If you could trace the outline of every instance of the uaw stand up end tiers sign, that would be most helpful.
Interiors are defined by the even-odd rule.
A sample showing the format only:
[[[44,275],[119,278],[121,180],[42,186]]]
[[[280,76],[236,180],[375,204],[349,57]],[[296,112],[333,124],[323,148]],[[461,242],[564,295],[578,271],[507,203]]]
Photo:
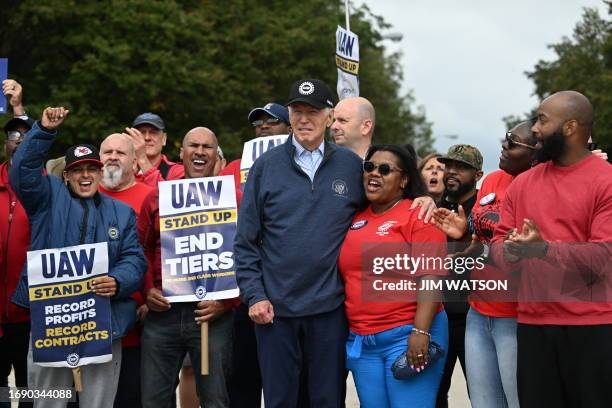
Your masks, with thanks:
[[[234,180],[233,176],[214,177],[179,180],[159,183],[159,199],[160,229],[162,272],[162,293],[171,302],[192,302],[204,300],[217,300],[238,297],[239,291],[236,283],[233,244],[236,229],[237,211]],[[204,321],[201,325],[201,375],[208,375],[208,323]]]
[[[235,277],[235,270],[233,244],[236,229],[237,211],[233,176],[215,177],[178,180],[159,183],[160,197],[159,209],[162,268],[162,293],[171,302],[190,302],[204,300],[217,300],[237,297],[239,293]]]

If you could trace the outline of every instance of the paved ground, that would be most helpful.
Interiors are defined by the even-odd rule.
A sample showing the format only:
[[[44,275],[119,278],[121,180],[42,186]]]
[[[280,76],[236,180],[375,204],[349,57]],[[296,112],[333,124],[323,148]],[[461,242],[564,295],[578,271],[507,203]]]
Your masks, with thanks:
[[[457,365],[454,370],[451,389],[449,395],[449,408],[471,408],[467,395],[465,379],[459,365]],[[351,375],[350,377],[349,375],[347,391],[346,408],[359,408],[359,402]],[[9,386],[14,386],[14,379],[12,373],[9,379]],[[17,408],[18,404],[16,402],[12,404],[12,408]]]

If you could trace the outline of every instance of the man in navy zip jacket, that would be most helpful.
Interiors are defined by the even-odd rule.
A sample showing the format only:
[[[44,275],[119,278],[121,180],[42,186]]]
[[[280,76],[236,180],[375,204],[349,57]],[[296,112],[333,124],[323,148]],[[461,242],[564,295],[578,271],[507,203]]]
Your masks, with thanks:
[[[235,247],[238,280],[242,299],[249,307],[249,315],[256,324],[256,334],[266,407],[289,407],[297,405],[300,371],[307,368],[310,404],[317,407],[341,407],[344,403],[345,365],[345,342],[348,331],[344,310],[344,290],[336,264],[339,249],[357,208],[365,204],[361,175],[361,159],[348,149],[324,141],[325,130],[332,123],[333,105],[331,91],[322,81],[310,79],[297,81],[292,87],[288,105],[293,132],[286,143],[262,155],[251,168],[241,204]]]
[[[141,288],[146,262],[136,232],[134,211],[127,205],[97,192],[101,176],[101,164],[96,147],[88,145],[79,145],[69,148],[66,153],[65,184],[58,178],[52,175],[44,175],[42,171],[48,151],[57,135],[56,129],[64,120],[69,112],[63,108],[46,108],[42,120],[34,125],[13,157],[13,163],[10,170],[10,181],[28,216],[31,228],[31,250],[37,250],[103,242],[108,242],[109,274],[96,279],[92,287],[95,294],[111,298],[112,348],[113,359],[107,363],[82,366],[83,391],[79,396],[81,407],[112,407],[118,382],[121,357],[121,338],[136,321],[136,303],[130,295]],[[43,367],[32,363],[32,351],[28,355],[29,387],[43,389],[55,387],[68,387],[72,385],[72,373],[69,368]],[[27,272],[25,267],[13,297],[13,303],[23,307],[29,307]],[[60,401],[49,399],[36,401],[36,407],[55,407],[66,404]]]

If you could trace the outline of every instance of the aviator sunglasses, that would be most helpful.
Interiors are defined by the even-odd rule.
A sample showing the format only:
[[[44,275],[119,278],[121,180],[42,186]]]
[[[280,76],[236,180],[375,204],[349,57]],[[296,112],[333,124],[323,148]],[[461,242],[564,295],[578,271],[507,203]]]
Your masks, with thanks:
[[[368,173],[370,173],[378,168],[378,171],[381,176],[385,176],[389,175],[392,171],[396,171],[402,173],[403,171],[390,165],[386,163],[379,164],[375,164],[371,161],[363,161],[363,170]]]
[[[505,141],[507,142],[509,150],[510,149],[512,149],[515,145],[525,147],[532,150],[534,150],[537,148],[534,146],[530,145],[520,142],[516,141],[512,132],[507,132],[505,136]]]

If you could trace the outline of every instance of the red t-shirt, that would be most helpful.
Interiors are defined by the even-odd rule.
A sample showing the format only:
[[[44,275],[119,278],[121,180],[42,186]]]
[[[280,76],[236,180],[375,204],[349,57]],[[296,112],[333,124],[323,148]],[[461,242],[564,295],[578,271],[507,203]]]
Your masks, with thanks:
[[[498,170],[486,176],[477,195],[476,202],[471,212],[471,224],[475,234],[478,236],[479,240],[485,244],[489,244],[493,237],[494,231],[500,220],[501,206],[507,189],[515,177],[501,170]],[[478,301],[478,293],[472,292],[469,301],[470,306],[483,315],[495,317],[516,317],[516,302],[492,302]],[[483,270],[473,269],[471,275],[471,279],[503,279],[508,278],[505,274],[493,265],[487,264]]]
[[[491,253],[498,265],[507,265],[502,252],[502,243],[508,231],[515,227],[521,232],[524,219],[531,219],[536,224],[543,239],[549,243],[546,256],[542,259],[527,259],[519,262],[521,277],[518,310],[518,322],[528,324],[583,325],[612,324],[612,301],[574,301],[574,294],[593,294],[604,300],[610,300],[609,286],[612,273],[610,259],[612,251],[612,166],[598,157],[590,156],[571,166],[558,166],[551,162],[543,163],[516,177],[508,189],[503,204],[501,221],[495,231]],[[561,295],[565,296],[562,301],[553,301]]]
[[[139,216],[143,201],[153,188],[143,183],[137,181],[134,185],[124,190],[117,192],[110,191],[104,188],[102,184],[99,185],[99,191],[111,197],[127,204],[135,211],[137,217]]]
[[[356,215],[342,245],[338,263],[339,269],[345,284],[345,304],[350,330],[359,335],[366,335],[376,333],[403,325],[413,323],[417,307],[416,301],[368,301],[364,298],[365,290],[370,291],[363,283],[373,276],[372,270],[365,270],[364,251],[371,251],[371,246],[379,246],[372,251],[389,257],[389,247],[396,243],[401,245],[407,243],[406,251],[416,257],[426,252],[428,256],[437,256],[442,258],[446,257],[446,236],[432,224],[425,224],[417,218],[419,209],[409,210],[413,200],[406,199],[384,213],[375,215],[370,207]],[[427,270],[427,275],[446,275],[446,271],[442,269],[434,270]],[[416,270],[415,276],[425,275]],[[378,277],[385,277],[384,272]],[[412,292],[412,299],[416,292]],[[442,310],[441,303],[438,310]],[[381,298],[386,295],[381,293]]]
[[[143,183],[137,181],[134,185],[124,190],[117,192],[110,191],[106,189],[100,183],[99,187],[99,191],[111,197],[127,204],[135,211],[137,218],[138,218],[144,199],[153,189]],[[140,337],[137,329],[133,327],[122,340],[122,347],[137,347],[140,343]],[[141,291],[139,291],[132,294],[132,298],[137,301],[139,307],[144,301]]]
[[[241,164],[241,160],[237,159],[229,163],[219,174],[219,176],[233,175],[234,176],[236,196],[237,204],[239,208],[242,197],[244,188],[244,183],[242,183],[242,178],[240,168]]]

